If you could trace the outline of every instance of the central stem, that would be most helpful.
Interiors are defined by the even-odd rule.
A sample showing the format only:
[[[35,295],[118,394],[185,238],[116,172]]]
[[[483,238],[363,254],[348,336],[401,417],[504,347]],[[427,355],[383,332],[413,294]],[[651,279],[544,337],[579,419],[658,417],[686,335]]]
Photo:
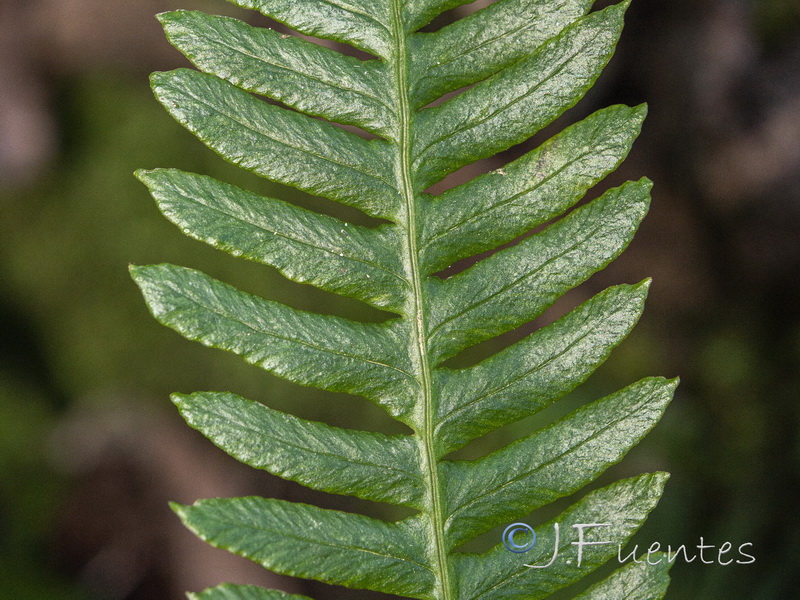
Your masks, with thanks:
[[[418,263],[418,243],[416,225],[416,200],[411,171],[412,119],[411,108],[408,96],[408,63],[406,34],[402,19],[400,0],[392,0],[392,30],[394,45],[394,76],[398,113],[398,130],[397,135],[398,153],[396,165],[398,183],[403,202],[406,237],[406,248],[405,265],[411,281],[410,316],[413,320],[409,347],[421,392],[421,411],[417,411],[419,426],[417,430],[428,497],[431,561],[436,567],[436,588],[433,595],[439,600],[456,600],[456,595],[450,571],[444,532],[444,513],[442,493],[434,442],[435,411],[428,354],[421,272]]]

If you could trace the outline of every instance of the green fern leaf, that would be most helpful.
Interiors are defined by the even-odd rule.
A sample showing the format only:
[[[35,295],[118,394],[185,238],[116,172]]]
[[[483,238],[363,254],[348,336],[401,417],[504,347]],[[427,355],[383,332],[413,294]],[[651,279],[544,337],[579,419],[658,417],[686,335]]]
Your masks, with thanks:
[[[189,600],[310,600],[305,596],[290,594],[275,590],[268,590],[254,586],[242,585],[223,584],[200,593],[188,593]]]
[[[169,40],[198,67],[152,75],[155,96],[177,120],[225,159],[263,177],[351,206],[386,222],[375,227],[359,226],[199,175],[165,168],[137,173],[165,215],[188,235],[231,254],[274,267],[287,278],[360,301],[396,315],[378,324],[307,312],[246,293],[192,269],[166,264],[130,268],[155,318],[190,339],[241,355],[247,361],[296,384],[363,396],[412,429],[410,434],[390,435],[339,428],[295,417],[227,392],[175,393],[173,400],[188,423],[239,461],[317,490],[409,507],[414,514],[395,522],[274,499],[255,497],[203,500],[173,509],[200,538],[283,574],[428,600],[546,598],[610,560],[642,523],[661,495],[667,474],[648,474],[615,483],[579,498],[558,517],[537,527],[538,541],[528,554],[509,552],[502,543],[479,555],[461,551],[463,543],[554,501],[575,494],[621,458],[657,423],[677,382],[650,377],[586,405],[526,437],[475,461],[453,460],[447,455],[493,430],[544,409],[580,385],[627,335],[641,314],[649,282],[608,288],[556,321],[471,367],[450,368],[443,361],[540,316],[554,301],[615,259],[631,240],[649,205],[649,181],[629,182],[564,215],[625,158],[640,129],[646,108],[614,106],[595,112],[504,167],[433,197],[426,190],[450,173],[529,138],[579,101],[609,61],[620,33],[627,2],[589,13],[590,0],[501,0],[433,33],[418,32],[435,17],[467,0],[233,0],[306,34],[350,45],[375,57],[361,60],[298,37],[199,12],[177,11],[159,15]],[[662,598],[668,583],[668,561],[623,566],[576,598]],[[565,530],[577,523],[603,523],[609,544],[592,546],[580,562],[560,559],[541,569],[555,549],[567,556],[574,545]],[[196,600],[289,600],[305,598],[250,586],[225,584],[188,596]],[[552,220],[549,226],[447,278],[436,275],[451,263],[495,249]],[[429,103],[462,87],[462,92],[433,108]],[[371,135],[361,136],[339,125],[355,126]],[[253,93],[279,101],[270,105]]]

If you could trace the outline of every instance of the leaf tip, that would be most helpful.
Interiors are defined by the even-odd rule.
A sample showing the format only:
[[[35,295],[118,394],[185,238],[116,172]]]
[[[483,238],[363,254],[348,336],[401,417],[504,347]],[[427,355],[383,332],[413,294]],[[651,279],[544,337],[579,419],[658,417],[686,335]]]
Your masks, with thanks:
[[[150,88],[156,96],[158,98],[159,89],[163,82],[163,72],[152,72],[149,77]]]
[[[619,32],[623,26],[625,14],[630,5],[631,0],[624,0],[620,3],[610,5],[600,10],[590,14],[589,16],[596,15],[604,22],[609,24],[613,24],[614,28]]]
[[[183,52],[179,46],[178,40],[182,34],[191,33],[191,19],[193,15],[190,13],[197,12],[183,9],[161,12],[155,16],[161,25],[169,42],[180,51]]]
[[[137,283],[141,285],[152,274],[153,270],[157,268],[157,265],[138,265],[131,264],[129,267],[129,272],[131,276]]]
[[[172,11],[166,11],[156,14],[155,17],[164,27],[169,21],[173,20],[175,13],[182,12],[178,10]]]
[[[670,472],[662,471],[655,471],[657,472],[650,473],[648,477],[649,481],[657,488],[657,492],[659,497],[663,492],[665,486],[671,476]]]
[[[642,381],[647,381],[654,385],[659,389],[665,390],[671,393],[677,386],[679,382],[677,377],[671,379],[661,376],[654,376],[652,377],[647,377]]]
[[[169,504],[170,508],[181,520],[185,522],[188,512],[191,508],[191,506],[182,504],[177,502],[171,501]]]
[[[651,277],[647,277],[640,282],[634,285],[634,287],[637,291],[641,291],[645,297],[648,293],[653,281]]]
[[[654,184],[653,181],[646,177],[641,177],[636,183],[640,185],[648,191],[652,190]]]
[[[146,185],[151,178],[152,174],[158,170],[154,170],[142,169],[138,169],[133,172],[134,177]]]
[[[175,69],[171,71],[155,71],[150,74],[149,79],[151,88],[154,92],[158,92],[160,88],[168,84],[171,78],[174,78],[180,74],[181,69]],[[182,70],[188,70],[187,68]]]
[[[622,0],[624,1],[618,3],[613,7],[623,12],[625,12],[629,7],[631,3],[631,0]]]
[[[135,265],[131,264],[129,267],[129,272],[131,277],[134,281],[146,295],[148,284],[152,282],[153,275],[155,275],[155,271],[159,269],[159,265]]]
[[[186,404],[190,400],[191,394],[173,393],[170,395],[170,399],[176,407],[181,411]]]

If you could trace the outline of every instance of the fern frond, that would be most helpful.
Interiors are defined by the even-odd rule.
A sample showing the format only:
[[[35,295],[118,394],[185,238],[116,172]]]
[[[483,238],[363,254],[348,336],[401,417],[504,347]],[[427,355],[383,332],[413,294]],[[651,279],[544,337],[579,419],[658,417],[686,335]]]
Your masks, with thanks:
[[[488,173],[434,197],[425,191],[453,171],[526,140],[578,102],[602,72],[620,35],[627,1],[591,13],[589,0],[500,0],[431,34],[417,31],[436,16],[466,0],[234,0],[307,35],[348,44],[375,57],[361,60],[302,38],[195,11],[174,11],[158,16],[169,39],[200,70],[180,69],[151,76],[154,93],[171,115],[226,160],[271,180],[351,206],[386,222],[375,227],[360,226],[196,174],[164,169],[137,172],[165,216],[190,236],[229,253],[273,267],[289,279],[360,301],[396,315],[380,324],[308,312],[249,294],[192,269],[170,265],[131,267],[154,317],[189,339],[242,356],[246,361],[297,384],[366,397],[412,430],[399,436],[344,429],[292,416],[228,392],[175,393],[173,400],[187,422],[239,461],[314,489],[408,507],[415,514],[395,522],[280,500],[255,497],[205,500],[173,509],[199,537],[279,573],[428,600],[545,598],[608,561],[639,527],[660,496],[667,474],[645,474],[589,493],[539,530],[539,543],[526,555],[511,553],[501,544],[480,555],[458,549],[476,536],[580,490],[626,454],[659,421],[677,382],[650,377],[584,406],[532,434],[475,461],[451,460],[447,455],[489,432],[542,410],[580,385],[627,335],[642,312],[649,282],[608,288],[557,320],[474,366],[456,369],[442,365],[448,358],[537,318],[560,297],[614,260],[627,247],[649,206],[649,181],[627,182],[563,216],[624,160],[642,125],[645,107],[611,106],[577,122],[496,172]],[[668,564],[625,566],[577,596],[581,599],[663,597],[668,581]],[[580,565],[564,558],[544,569],[558,528],[578,523],[608,523],[603,535],[615,543],[591,548]],[[226,584],[189,596],[196,600],[298,600],[304,597],[248,586]],[[436,275],[451,263],[495,249],[552,220],[546,228],[444,280]],[[558,540],[560,553],[568,556],[573,542],[566,533]],[[429,103],[460,88],[468,88],[436,107]],[[356,126],[371,135],[364,137],[340,126]]]

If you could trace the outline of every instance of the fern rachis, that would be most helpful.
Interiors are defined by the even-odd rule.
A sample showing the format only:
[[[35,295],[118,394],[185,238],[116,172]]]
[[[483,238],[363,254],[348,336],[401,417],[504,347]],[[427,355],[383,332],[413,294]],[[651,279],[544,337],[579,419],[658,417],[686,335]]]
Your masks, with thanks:
[[[153,91],[172,115],[224,158],[267,178],[350,205],[389,222],[374,228],[357,226],[205,177],[168,169],[139,172],[164,214],[190,235],[233,254],[274,266],[288,278],[356,299],[398,315],[379,325],[305,312],[243,292],[194,270],[166,264],[131,269],[155,317],[190,339],[224,349],[293,382],[367,397],[414,432],[395,436],[336,428],[288,415],[229,393],[176,394],[173,399],[188,422],[237,459],[315,489],[410,507],[418,512],[395,523],[273,499],[243,498],[206,500],[175,508],[186,524],[205,540],[290,575],[425,599],[544,598],[609,560],[616,550],[598,547],[581,565],[561,563],[533,572],[524,564],[545,561],[546,542],[521,558],[499,546],[479,556],[458,551],[459,546],[482,533],[582,488],[622,456],[657,422],[675,383],[651,377],[595,402],[520,440],[476,461],[449,461],[445,456],[490,431],[549,406],[584,381],[631,329],[642,310],[647,283],[610,287],[550,325],[472,367],[451,370],[441,364],[465,349],[526,323],[623,251],[648,208],[649,182],[629,182],[576,209],[543,230],[447,279],[432,276],[452,262],[495,248],[564,213],[623,160],[639,129],[645,109],[616,106],[595,113],[508,165],[434,197],[423,191],[451,172],[527,139],[581,99],[609,59],[621,29],[625,3],[591,13],[586,0],[501,0],[432,34],[416,31],[459,0],[236,0],[305,34],[347,43],[378,57],[361,61],[308,41],[226,18],[179,10],[161,15],[169,40],[200,68],[153,74]],[[640,526],[660,495],[665,475],[654,474],[621,481],[582,497],[557,522],[606,522],[621,544]],[[630,598],[661,598],[666,588],[666,567],[623,567],[579,597],[612,597],[621,589],[638,589]],[[284,593],[228,584],[199,594],[203,600],[286,598]],[[442,95],[468,85],[473,86],[436,107],[423,108]],[[369,141],[332,124],[354,125],[378,137]],[[270,96],[298,112],[266,103],[250,93]]]

